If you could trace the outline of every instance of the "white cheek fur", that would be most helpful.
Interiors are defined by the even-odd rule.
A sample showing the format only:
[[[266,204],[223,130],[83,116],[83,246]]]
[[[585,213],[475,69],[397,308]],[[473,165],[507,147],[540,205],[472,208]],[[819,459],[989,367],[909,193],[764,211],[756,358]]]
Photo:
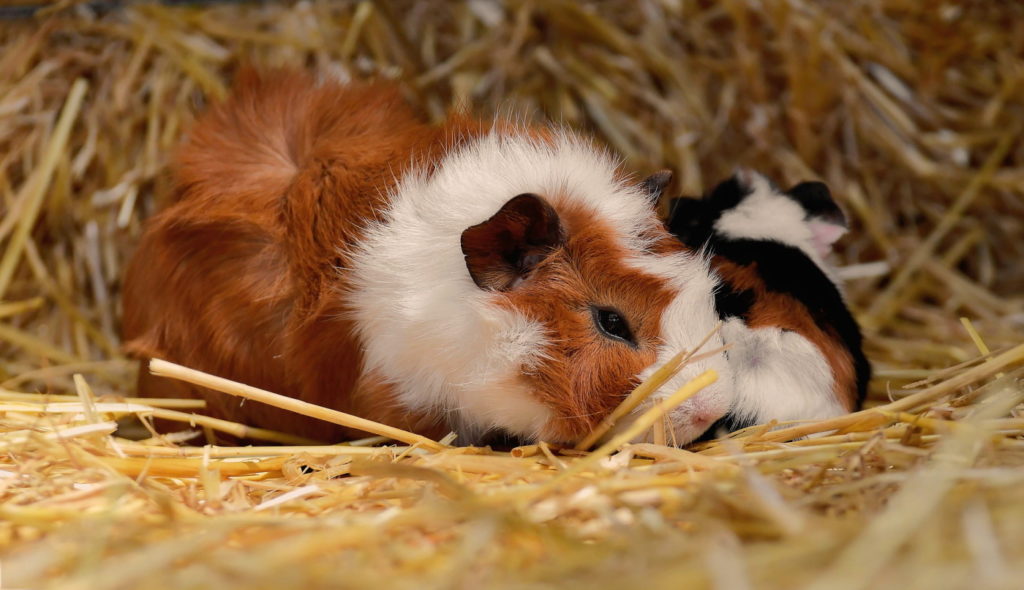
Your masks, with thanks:
[[[713,296],[717,281],[710,272],[709,261],[705,255],[678,253],[664,256],[647,256],[630,261],[633,266],[648,273],[662,278],[677,291],[677,295],[664,311],[661,320],[662,345],[659,350],[657,361],[641,375],[644,379],[682,350],[692,351],[706,335],[715,329],[718,319]],[[652,403],[670,396],[680,387],[708,369],[714,369],[718,374],[718,380],[673,410],[670,416],[676,443],[685,444],[700,436],[709,425],[728,411],[733,401],[730,367],[723,353],[688,365],[650,397]],[[716,335],[707,342],[702,350],[706,352],[722,346],[722,335]],[[646,410],[650,405],[642,405],[638,412]],[[701,420],[699,424],[694,424],[695,417]]]
[[[380,222],[371,222],[362,241],[353,250],[346,297],[363,347],[365,369],[376,371],[396,386],[400,401],[408,408],[439,411],[461,432],[471,437],[496,427],[526,437],[543,437],[552,412],[533,397],[520,378],[523,368],[542,366],[550,335],[520,313],[497,306],[491,298],[502,296],[480,290],[469,277],[459,242],[462,231],[487,219],[512,197],[526,192],[543,195],[556,208],[580,203],[608,222],[619,242],[644,259],[651,229],[660,225],[646,197],[636,187],[623,184],[616,176],[616,164],[607,154],[564,132],[546,144],[525,136],[491,133],[444,157],[432,175],[416,171],[401,179]],[[706,261],[696,265],[704,279],[710,281]],[[687,326],[685,318],[674,326]]]
[[[757,422],[824,419],[845,414],[846,410],[837,401],[833,392],[834,378],[829,364],[816,346],[799,334],[775,328],[750,329],[741,320],[733,318],[724,324],[722,332],[725,342],[731,345],[729,356],[736,396],[733,412],[739,420]]]

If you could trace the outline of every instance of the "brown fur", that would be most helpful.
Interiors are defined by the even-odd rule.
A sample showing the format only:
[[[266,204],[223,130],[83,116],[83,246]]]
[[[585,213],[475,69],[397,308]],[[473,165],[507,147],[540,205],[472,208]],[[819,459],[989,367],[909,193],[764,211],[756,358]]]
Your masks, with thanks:
[[[264,75],[248,70],[241,73],[231,98],[201,117],[173,163],[175,202],[151,221],[125,276],[124,334],[129,352],[141,357],[159,357],[262,388],[342,410],[350,409],[352,391],[372,391],[383,400],[363,416],[393,423],[413,423],[430,418],[395,418],[386,388],[359,378],[360,357],[341,302],[330,295],[347,258],[334,247],[359,239],[363,220],[375,216],[396,176],[418,159],[434,157],[445,148],[482,132],[480,127],[461,118],[437,128],[424,125],[391,85],[316,85],[306,74],[279,72]],[[227,396],[189,389],[187,395],[206,397],[212,415],[326,439],[344,435],[337,427],[257,404],[243,404]],[[142,393],[160,395],[179,386],[150,389],[155,380],[141,378]]]
[[[346,319],[344,273],[349,258],[337,245],[358,243],[364,222],[376,217],[397,177],[410,167],[435,162],[446,150],[484,132],[484,125],[459,117],[438,128],[424,124],[391,86],[316,84],[305,74],[280,72],[264,75],[243,71],[230,98],[201,117],[173,163],[175,203],[151,220],[126,276],[124,333],[128,350],[139,357],[159,357],[255,386],[433,436],[443,434],[446,426],[440,416],[409,413],[381,375],[361,375],[362,358],[351,321]],[[611,229],[587,210],[557,211],[567,240],[542,260],[521,285],[497,297],[501,304],[520,309],[558,336],[541,367],[525,367],[522,378],[557,417],[545,431],[550,439],[573,440],[589,431],[636,383],[636,375],[656,359],[661,312],[674,295],[656,279],[641,280],[623,261],[626,252],[611,239]],[[142,394],[206,397],[212,415],[327,440],[352,435],[335,427],[261,405],[144,376],[139,380]],[[598,334],[591,318],[590,303],[617,307],[626,317],[639,343],[636,349]],[[656,250],[669,252],[684,248],[664,231]],[[548,136],[543,129],[531,132],[538,140]]]
[[[520,289],[507,294],[506,306],[526,310],[531,318],[544,324],[549,332],[565,339],[546,351],[551,361],[542,371],[526,372],[525,377],[538,398],[555,411],[556,417],[548,432],[549,439],[571,441],[585,435],[637,385],[637,374],[656,360],[660,338],[661,314],[676,294],[657,279],[640,275],[625,263],[626,251],[611,238],[611,228],[588,210],[561,210],[562,221],[569,239],[542,263]],[[603,336],[595,330],[590,309],[591,304],[616,308],[625,317],[638,343],[636,350]],[[677,240],[663,239],[665,250],[679,252],[682,248]]]

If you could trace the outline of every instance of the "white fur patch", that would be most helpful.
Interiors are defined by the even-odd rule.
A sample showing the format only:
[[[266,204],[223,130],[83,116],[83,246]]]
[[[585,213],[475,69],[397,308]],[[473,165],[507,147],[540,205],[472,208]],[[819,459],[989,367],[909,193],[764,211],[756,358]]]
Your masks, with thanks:
[[[648,273],[663,278],[678,294],[663,312],[661,323],[662,346],[659,350],[657,361],[641,375],[644,379],[682,350],[692,351],[717,325],[718,319],[713,296],[718,280],[711,275],[708,257],[695,254],[678,253],[664,256],[648,256],[630,261],[633,266]],[[727,412],[732,405],[731,369],[723,353],[689,364],[648,399],[653,403],[668,397],[679,388],[708,369],[714,369],[718,374],[718,380],[673,410],[670,415],[676,443],[685,444],[700,436],[708,426]],[[704,346],[702,353],[722,346],[723,342],[720,334],[711,338]],[[646,404],[637,409],[639,414],[650,406]]]
[[[750,171],[740,171],[737,176],[751,192],[735,207],[722,213],[714,226],[715,231],[724,238],[732,239],[773,240],[799,249],[813,261],[834,283],[838,283],[832,266],[825,261],[830,246],[846,229],[841,227],[807,219],[806,211],[791,198],[778,192],[768,179],[758,173]],[[822,244],[824,239],[832,239],[827,245]]]
[[[365,237],[353,254],[349,298],[364,349],[366,370],[376,370],[397,386],[402,403],[411,408],[443,411],[462,432],[472,435],[497,427],[527,437],[541,437],[552,412],[533,397],[520,378],[522,367],[540,365],[550,335],[520,314],[497,307],[493,301],[503,295],[480,290],[469,277],[460,243],[462,231],[491,217],[506,201],[523,192],[543,195],[556,210],[569,203],[584,204],[617,231],[620,242],[641,256],[648,244],[641,235],[659,223],[645,196],[637,188],[615,180],[616,164],[607,154],[568,134],[560,134],[549,144],[526,137],[491,133],[447,155],[430,175],[418,170],[401,179],[392,196],[390,209],[382,214],[382,221],[370,223]]]
[[[847,413],[834,395],[834,379],[830,366],[818,348],[798,333],[774,328],[749,329],[738,317],[726,322],[722,330],[724,341],[731,346],[729,357],[736,397],[732,411],[740,421],[768,422],[772,420],[784,421],[825,419]]]

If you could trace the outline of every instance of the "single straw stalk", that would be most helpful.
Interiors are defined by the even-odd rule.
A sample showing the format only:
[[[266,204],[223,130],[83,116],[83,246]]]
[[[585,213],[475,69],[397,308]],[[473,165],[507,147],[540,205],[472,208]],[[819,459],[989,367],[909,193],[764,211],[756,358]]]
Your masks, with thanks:
[[[231,395],[263,403],[324,421],[386,437],[409,444],[415,444],[429,450],[437,451],[446,447],[426,437],[393,427],[338,411],[284,396],[158,359],[152,359],[149,364],[150,371],[155,375],[180,380]]]
[[[315,456],[374,456],[391,457],[409,447],[358,447],[346,445],[298,445],[226,447],[211,446],[201,447],[168,447],[143,444],[118,440],[119,448],[127,455],[143,457],[172,457],[183,458],[207,456],[211,458],[290,457],[300,453]]]
[[[117,399],[116,403],[144,406],[147,411],[151,408],[202,409],[206,405],[204,400],[179,399],[175,398],[142,398],[126,397]],[[33,393],[17,392],[0,389],[0,402],[9,401],[47,404],[48,403],[74,402],[80,399],[77,395],[72,395],[41,393]]]
[[[260,461],[210,461],[202,456],[194,458],[176,458],[134,457],[125,458],[104,456],[98,458],[100,462],[125,475],[138,478],[143,475],[167,477],[198,477],[203,469],[215,469],[224,477],[238,476],[280,471],[286,457],[277,457]]]
[[[155,418],[209,428],[243,439],[255,439],[290,445],[318,445],[319,441],[300,436],[267,429],[253,427],[239,423],[203,415],[130,403],[83,401],[88,398],[79,403],[44,403],[40,404],[6,403],[0,402],[0,412],[18,412],[48,414],[84,414],[88,422],[97,422],[96,415],[102,414],[150,416]]]
[[[65,149],[72,125],[76,119],[88,86],[84,79],[78,78],[73,84],[60,114],[52,136],[46,147],[41,163],[32,176],[23,186],[22,190],[26,191],[26,207],[20,218],[20,222],[11,237],[3,257],[0,261],[0,301],[4,297],[27,241],[37,219],[58,162]]]

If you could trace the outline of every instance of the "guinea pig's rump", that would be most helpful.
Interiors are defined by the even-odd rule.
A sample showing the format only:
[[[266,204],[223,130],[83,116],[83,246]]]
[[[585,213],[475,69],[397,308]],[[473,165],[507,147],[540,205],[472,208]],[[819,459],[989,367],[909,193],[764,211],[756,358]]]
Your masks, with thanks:
[[[487,124],[460,116],[434,127],[419,119],[392,85],[343,84],[300,73],[244,71],[230,97],[199,118],[171,166],[175,201],[150,221],[125,278],[125,339],[138,357],[156,356],[244,383],[434,437],[454,429],[466,444],[504,433],[508,439],[572,442],[584,437],[646,374],[715,328],[714,280],[707,257],[693,252],[666,232],[652,205],[669,178],[664,173],[642,182],[629,176],[610,155],[586,139],[559,128],[528,128],[505,122]],[[243,404],[212,392],[188,390],[180,395],[201,395],[216,415],[252,426],[320,436],[332,441],[352,434],[253,403]],[[718,383],[676,410],[679,442],[690,441],[727,410],[730,392]],[[707,359],[686,370],[727,369],[722,357]],[[682,374],[654,396],[664,397],[692,374]],[[147,377],[141,394],[158,391]]]

